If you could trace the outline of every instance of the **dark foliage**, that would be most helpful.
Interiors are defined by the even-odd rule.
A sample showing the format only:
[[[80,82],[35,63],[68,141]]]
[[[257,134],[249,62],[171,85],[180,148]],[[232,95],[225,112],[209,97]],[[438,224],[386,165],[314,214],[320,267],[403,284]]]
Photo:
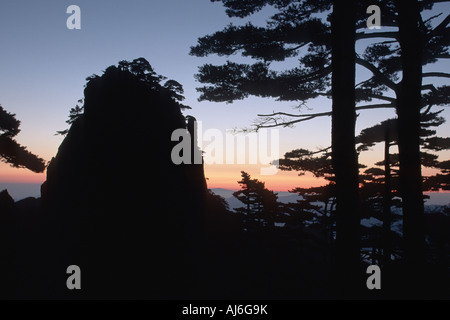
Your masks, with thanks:
[[[26,147],[20,145],[14,138],[20,131],[19,127],[20,125],[20,121],[16,119],[14,114],[8,113],[0,104],[0,160],[11,165],[12,166],[18,168],[26,168],[34,172],[39,173],[44,171],[46,166],[45,161],[32,153],[28,151]]]

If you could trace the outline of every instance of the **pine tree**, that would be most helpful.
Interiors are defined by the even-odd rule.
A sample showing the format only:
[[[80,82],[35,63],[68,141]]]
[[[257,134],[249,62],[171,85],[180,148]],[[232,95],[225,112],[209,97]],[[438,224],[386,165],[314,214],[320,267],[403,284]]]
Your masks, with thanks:
[[[419,144],[419,123],[417,115],[419,111],[413,110],[414,116],[407,113],[405,101],[415,100],[413,105],[420,104],[420,87],[417,95],[417,75],[424,77],[449,77],[448,73],[438,72],[425,73],[417,72],[422,63],[427,64],[448,56],[448,38],[446,34],[449,15],[434,29],[431,24],[432,19],[421,21],[420,12],[432,8],[437,1],[414,1],[411,12],[408,1],[360,1],[356,2],[330,1],[276,1],[266,0],[254,2],[227,0],[216,0],[223,2],[230,17],[248,17],[270,4],[278,11],[270,19],[266,27],[257,27],[251,24],[237,27],[232,25],[219,32],[199,39],[197,46],[191,48],[191,55],[204,56],[215,53],[221,56],[228,56],[238,52],[259,61],[253,64],[240,64],[229,61],[221,66],[205,65],[200,68],[197,78],[200,82],[211,84],[198,89],[201,94],[199,100],[221,101],[232,102],[252,95],[262,97],[274,97],[281,101],[300,101],[300,107],[308,100],[320,96],[333,97],[333,111],[313,114],[277,112],[262,116],[255,129],[291,125],[322,116],[333,116],[333,161],[336,172],[338,199],[342,200],[343,211],[347,212],[340,234],[345,245],[339,245],[338,250],[345,248],[337,257],[356,267],[357,219],[355,206],[357,202],[357,164],[354,139],[355,110],[378,108],[396,108],[401,124],[399,128],[404,138],[400,138],[402,160],[402,189],[405,215],[411,218],[411,226],[418,224],[421,214],[413,211],[423,211],[423,202],[420,206],[421,182]],[[366,32],[366,7],[375,4],[379,5],[383,13],[382,26],[398,27],[399,31],[377,32]],[[336,74],[343,62],[351,60],[370,71],[374,76],[351,89],[339,90],[335,86],[344,86],[352,81],[354,65],[346,64],[347,73],[341,72],[342,77]],[[300,66],[282,72],[270,70],[271,61],[281,61],[299,55]],[[407,239],[410,254],[421,260],[421,248],[415,253],[412,249],[424,233],[418,228],[409,228]],[[363,56],[355,56],[354,41],[362,39],[385,39],[370,46]],[[330,23],[317,18],[317,14],[325,15],[331,11],[339,13],[339,23]],[[409,98],[406,94],[409,80],[416,93]],[[404,68],[409,70],[400,83],[396,83],[398,75]],[[378,99],[384,103],[354,106],[356,102],[371,102]],[[347,26],[346,38],[338,36],[340,30]],[[339,61],[341,65],[332,61],[339,54],[344,60]],[[394,91],[395,98],[385,93],[389,90]],[[408,29],[414,30],[415,37],[408,35]],[[306,48],[308,52],[300,56],[300,50]],[[346,110],[345,115],[338,114],[337,110]],[[341,50],[336,50],[338,43],[342,45]],[[406,140],[408,135],[413,135],[411,141]],[[352,21],[354,26],[349,26],[348,21]],[[424,59],[417,59],[422,54]]]
[[[34,172],[39,173],[44,171],[46,166],[45,161],[27,150],[26,147],[19,145],[14,138],[20,131],[19,127],[20,125],[20,121],[16,119],[15,114],[8,113],[0,104],[0,160],[11,165],[12,166],[18,168],[26,168]]]
[[[234,192],[233,196],[243,203],[244,207],[234,209],[239,213],[243,215],[245,224],[249,228],[266,225],[273,226],[278,214],[280,213],[280,205],[277,200],[278,198],[277,194],[272,191],[265,188],[265,183],[260,181],[257,179],[251,179],[251,177],[246,171],[241,171],[242,180],[238,181],[241,186],[241,190]]]

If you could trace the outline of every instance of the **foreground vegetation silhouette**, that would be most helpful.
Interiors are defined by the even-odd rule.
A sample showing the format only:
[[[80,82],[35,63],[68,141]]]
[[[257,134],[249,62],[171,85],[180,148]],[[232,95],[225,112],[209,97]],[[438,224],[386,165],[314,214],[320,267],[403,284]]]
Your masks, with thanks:
[[[450,77],[447,72],[422,72],[423,67],[449,57],[448,26],[450,15],[437,22],[444,12],[425,18],[426,13],[442,1],[336,1],[332,0],[318,1],[303,0],[281,1],[262,0],[258,1],[210,0],[223,3],[229,17],[250,19],[265,7],[271,7],[274,11],[263,26],[249,22],[244,25],[231,24],[220,31],[199,38],[197,44],[191,48],[191,55],[202,57],[214,54],[227,57],[237,54],[253,59],[253,63],[239,63],[228,61],[221,65],[204,64],[195,77],[206,86],[198,88],[201,100],[231,103],[251,96],[271,97],[281,101],[294,101],[299,104],[295,112],[274,112],[270,114],[260,114],[254,130],[281,126],[286,127],[319,117],[331,116],[331,166],[334,175],[336,211],[336,293],[351,297],[359,296],[363,280],[361,270],[361,232],[360,223],[364,210],[359,188],[360,179],[355,136],[356,110],[394,108],[397,114],[397,142],[399,150],[398,191],[402,199],[401,203],[404,220],[403,246],[404,254],[404,286],[409,285],[409,294],[418,297],[426,291],[428,275],[426,246],[421,151],[421,117],[429,115],[431,107],[448,104],[448,86],[432,81],[422,83],[424,79]],[[397,28],[392,31],[369,30],[367,10],[371,5],[377,5],[382,11],[382,26]],[[332,99],[331,112],[302,113],[308,100],[327,96]],[[367,70],[370,76],[359,83],[354,82],[356,65]],[[280,62],[297,57],[298,64],[287,63],[285,70],[280,71]],[[365,50],[362,54],[355,49],[358,41]]]
[[[298,188],[291,191],[300,195],[295,203],[282,203],[275,192],[268,190],[263,182],[243,171],[239,183],[241,188],[232,195],[243,204],[232,211],[224,199],[207,189],[202,165],[175,165],[171,159],[171,152],[177,141],[171,141],[172,130],[183,129],[192,133],[192,155],[201,151],[196,147],[194,134],[195,118],[181,114],[189,107],[182,105],[182,85],[156,74],[146,59],[140,58],[130,62],[122,61],[116,66],[108,67],[101,76],[88,77],[84,98],[70,112],[68,123],[70,128],[62,132],[65,138],[49,165],[41,199],[28,198],[15,203],[6,191],[0,193],[2,256],[2,298],[61,298],[65,299],[126,298],[159,299],[197,298],[212,299],[260,299],[339,298],[343,295],[336,291],[336,186],[329,148],[319,152],[295,149],[279,161],[281,170],[309,171],[330,181],[327,186],[306,189]],[[449,280],[446,270],[448,264],[449,240],[445,230],[449,226],[448,207],[427,214],[425,230],[429,240],[426,249],[430,273],[427,277],[430,285],[429,297],[444,297]],[[357,297],[405,297],[408,287],[401,281],[403,249],[402,235],[391,229],[389,247],[392,258],[383,273],[383,292],[368,291],[362,284]],[[361,177],[362,218],[383,220],[383,185],[386,179],[385,174],[372,168]],[[383,256],[387,247],[378,224],[364,226],[361,231],[362,257],[359,267],[361,274],[369,264],[387,265]],[[376,127],[362,133],[356,140],[362,150],[386,138],[378,136],[385,131]],[[68,290],[66,268],[74,264],[81,268],[81,290]],[[423,131],[424,142],[431,151],[445,148],[448,142],[445,138],[433,139],[433,130]],[[430,127],[442,124],[442,120],[435,114],[423,120]],[[432,185],[440,189],[446,180],[442,174]],[[398,157],[390,155],[389,167],[398,167]],[[401,203],[392,194],[390,210]],[[396,223],[402,218],[393,212],[390,220]],[[392,174],[392,186],[397,185],[397,174]],[[391,145],[397,138],[393,135],[388,141]],[[439,164],[445,169],[445,161]]]
[[[45,161],[41,158],[28,151],[25,147],[20,145],[14,138],[19,132],[20,121],[16,119],[15,114],[8,113],[0,104],[0,160],[11,165],[12,166],[18,168],[25,168],[37,173],[43,172],[46,166]]]
[[[262,182],[243,172],[234,196],[244,205],[232,211],[224,200],[207,189],[202,165],[174,165],[169,155],[176,142],[170,140],[174,129],[184,129],[192,134],[192,154],[202,152],[195,145],[195,119],[184,115],[182,84],[158,75],[144,58],[121,62],[106,69],[102,76],[89,76],[84,98],[69,112],[69,129],[58,132],[66,137],[49,165],[40,200],[28,199],[14,204],[6,190],[0,194],[3,243],[15,243],[3,250],[2,272],[5,276],[4,295],[18,297],[109,298],[249,298],[448,297],[449,269],[448,207],[431,209],[424,206],[423,190],[449,190],[449,162],[422,150],[441,151],[449,148],[448,138],[437,137],[431,129],[446,122],[433,107],[448,105],[448,86],[422,82],[427,78],[449,78],[445,72],[423,72],[422,67],[448,56],[448,16],[436,24],[437,14],[425,21],[421,14],[441,1],[336,1],[255,1],[211,0],[223,3],[230,17],[249,17],[269,4],[277,11],[264,27],[230,25],[223,30],[199,39],[190,54],[198,56],[241,54],[258,60],[253,64],[227,63],[221,66],[206,64],[200,68],[197,79],[209,85],[199,88],[200,100],[233,102],[251,95],[301,103],[298,110],[310,99],[323,96],[332,98],[332,111],[312,114],[276,112],[262,116],[256,128],[288,126],[322,116],[332,116],[331,146],[318,152],[300,149],[287,153],[280,163],[281,170],[308,171],[329,181],[324,187],[293,189],[300,197],[296,203],[285,204]],[[371,108],[394,108],[398,116],[355,134],[356,111]],[[374,3],[383,8],[383,25],[399,28],[391,32],[366,32],[366,8]],[[365,271],[368,263],[383,266],[383,291],[368,291],[365,285]],[[376,143],[384,143],[384,160],[367,169],[358,162],[358,155]],[[84,287],[80,292],[66,289],[66,267],[73,264],[80,265]],[[270,63],[299,56],[299,66],[285,71],[270,70]],[[2,118],[9,119],[2,136],[10,142],[17,128],[14,117],[2,111]],[[13,165],[34,168],[14,156],[26,149],[16,148],[0,155]],[[356,65],[370,71],[370,77],[357,84],[355,75]],[[355,50],[357,41],[378,38],[359,55]],[[440,170],[435,176],[422,177],[421,166]],[[390,151],[394,145],[398,147],[398,155]],[[308,48],[307,53],[300,55],[301,48]],[[375,100],[381,103],[360,105]]]

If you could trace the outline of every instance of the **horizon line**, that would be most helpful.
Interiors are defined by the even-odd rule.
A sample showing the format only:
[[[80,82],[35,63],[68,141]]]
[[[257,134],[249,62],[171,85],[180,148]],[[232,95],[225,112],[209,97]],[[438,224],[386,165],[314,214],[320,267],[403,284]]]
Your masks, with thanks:
[[[10,184],[21,185],[19,184],[28,185],[42,185],[46,180],[42,181],[44,182],[29,181],[25,182],[17,181],[0,181],[0,186],[3,184]],[[225,190],[236,191],[241,189],[236,187],[218,186],[208,186],[207,188],[212,190],[213,189],[223,189]],[[450,190],[441,190],[439,191],[423,191],[423,193],[450,193]],[[289,190],[285,189],[274,189],[270,191],[277,192],[290,192]]]

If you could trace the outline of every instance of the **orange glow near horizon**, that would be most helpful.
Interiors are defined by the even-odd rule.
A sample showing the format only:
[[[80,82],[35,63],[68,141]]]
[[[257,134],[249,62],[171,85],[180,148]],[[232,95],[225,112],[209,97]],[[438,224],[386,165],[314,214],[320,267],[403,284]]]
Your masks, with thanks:
[[[241,171],[245,171],[250,174],[253,179],[257,179],[265,183],[266,187],[270,190],[277,191],[288,191],[297,187],[312,187],[321,186],[327,184],[325,180],[320,178],[316,178],[311,174],[307,174],[299,177],[297,172],[288,172],[279,170],[275,175],[261,175],[260,172],[261,166],[257,165],[205,165],[205,175],[207,179],[208,188],[222,188],[236,190],[240,188],[240,187],[237,181],[241,180]]]
[[[222,165],[204,165],[208,188],[221,188],[235,190],[241,189],[237,181],[241,180],[241,171],[245,171],[249,173],[253,179],[257,179],[265,183],[266,187],[270,190],[277,191],[288,191],[299,186],[305,188],[322,186],[328,183],[322,178],[317,178],[309,173],[299,177],[297,172],[278,171],[275,175],[260,175],[261,165]],[[27,169],[10,167],[10,164],[0,163],[0,183],[43,183],[46,179],[46,172],[42,173],[35,173]],[[427,168],[423,170],[423,175],[431,175],[436,174],[436,170]],[[450,191],[439,191],[445,193]]]
[[[0,183],[43,183],[46,179],[46,172],[42,173],[35,173],[27,169],[10,167],[12,166],[8,165],[10,164],[0,163]]]
[[[241,171],[246,171],[254,178],[258,179],[266,184],[267,189],[278,191],[287,191],[296,187],[303,187],[320,186],[326,184],[325,180],[316,178],[309,174],[300,177],[296,172],[287,172],[279,170],[275,175],[260,175],[261,166],[257,165],[223,165],[205,165],[205,176],[207,179],[208,188],[219,188],[232,189],[236,190],[240,188],[238,182],[241,178]],[[35,173],[29,170],[21,168],[16,168],[4,163],[0,163],[0,183],[43,183],[46,179],[46,172],[42,173]]]

